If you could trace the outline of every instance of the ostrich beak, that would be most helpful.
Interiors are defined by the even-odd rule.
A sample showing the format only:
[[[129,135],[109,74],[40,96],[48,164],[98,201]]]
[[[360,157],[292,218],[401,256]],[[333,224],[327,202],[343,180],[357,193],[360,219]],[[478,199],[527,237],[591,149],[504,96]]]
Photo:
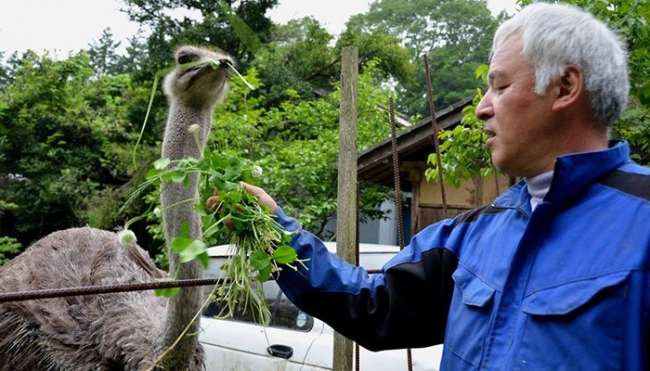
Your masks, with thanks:
[[[234,63],[233,61],[227,58],[221,58],[223,59],[219,59],[219,67],[224,69],[226,74],[226,77],[229,78],[233,76],[234,74],[233,69],[235,68]]]

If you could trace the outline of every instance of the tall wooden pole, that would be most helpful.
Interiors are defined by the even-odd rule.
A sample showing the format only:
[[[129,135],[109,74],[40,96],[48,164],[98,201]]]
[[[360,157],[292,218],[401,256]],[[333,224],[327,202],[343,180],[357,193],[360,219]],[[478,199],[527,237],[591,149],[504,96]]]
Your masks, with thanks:
[[[337,228],[336,232],[337,246],[337,254],[345,260],[355,265],[356,261],[357,237],[357,149],[356,143],[357,131],[357,93],[358,71],[358,49],[354,47],[347,47],[342,49],[341,78],[340,127],[339,140],[337,215]],[[336,332],[334,338],[333,371],[352,371],[353,342]]]

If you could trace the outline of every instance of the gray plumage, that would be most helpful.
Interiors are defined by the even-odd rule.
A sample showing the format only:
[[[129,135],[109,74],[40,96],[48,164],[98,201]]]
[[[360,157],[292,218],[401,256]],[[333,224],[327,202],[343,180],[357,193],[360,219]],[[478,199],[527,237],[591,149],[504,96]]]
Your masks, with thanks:
[[[181,289],[180,294],[170,300],[158,298],[150,291],[24,301],[0,305],[0,371],[35,370],[142,370],[147,368],[177,337],[199,309],[202,299],[201,288]],[[122,245],[115,233],[91,228],[78,228],[55,232],[38,241],[0,270],[0,290],[7,291],[69,287],[150,281],[166,274],[156,268],[148,254],[134,243]],[[216,104],[224,97],[227,90],[226,68],[212,69],[209,65],[185,70],[178,68],[169,73],[164,82],[164,88],[170,107],[163,143],[163,157],[174,159],[189,157],[201,158],[211,125],[211,115]],[[189,222],[191,238],[201,238],[200,220],[192,209],[192,202],[170,207],[181,200],[194,199],[197,194],[197,180],[194,176],[189,187],[178,185],[163,186],[161,193],[165,231],[168,247],[183,221]],[[204,370],[203,351],[196,336],[199,330],[198,320],[174,349],[168,353],[157,369],[174,370]],[[186,45],[178,49],[175,59],[181,63],[206,59],[231,61],[228,56]],[[197,262],[180,266],[178,278],[200,278],[202,271]],[[198,124],[198,143],[187,126]],[[175,272],[178,263],[174,257],[170,257],[170,271]]]

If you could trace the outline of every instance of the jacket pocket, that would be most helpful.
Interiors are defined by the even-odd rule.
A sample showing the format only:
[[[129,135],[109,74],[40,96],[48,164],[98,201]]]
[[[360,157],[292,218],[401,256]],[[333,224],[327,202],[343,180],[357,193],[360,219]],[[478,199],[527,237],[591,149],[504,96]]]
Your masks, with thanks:
[[[576,281],[537,291],[525,297],[522,306],[522,311],[527,314],[524,333],[516,364],[521,369],[558,370],[615,370],[621,368],[621,342],[624,335],[624,318],[626,311],[626,281],[630,271],[611,273],[593,278]]]
[[[459,265],[452,277],[455,283],[454,294],[450,308],[447,326],[445,345],[452,353],[475,367],[479,366],[484,343],[490,324],[491,310],[493,303],[493,299],[496,290],[485,282],[480,277]]]

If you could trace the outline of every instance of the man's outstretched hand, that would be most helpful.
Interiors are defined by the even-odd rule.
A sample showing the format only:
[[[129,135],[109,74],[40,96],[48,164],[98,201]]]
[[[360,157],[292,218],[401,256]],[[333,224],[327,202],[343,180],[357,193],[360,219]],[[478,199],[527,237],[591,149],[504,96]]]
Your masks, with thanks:
[[[278,207],[277,203],[265,192],[262,188],[248,184],[244,182],[240,182],[240,184],[245,190],[256,198],[260,204],[265,206],[269,208],[272,213],[276,211]],[[212,210],[219,204],[219,198],[216,194],[207,199],[206,204],[207,207]]]
[[[274,199],[265,192],[265,190],[259,187],[248,184],[244,182],[240,182],[240,184],[247,192],[256,197],[259,203],[269,208],[269,209],[273,214],[277,210],[278,206]]]

